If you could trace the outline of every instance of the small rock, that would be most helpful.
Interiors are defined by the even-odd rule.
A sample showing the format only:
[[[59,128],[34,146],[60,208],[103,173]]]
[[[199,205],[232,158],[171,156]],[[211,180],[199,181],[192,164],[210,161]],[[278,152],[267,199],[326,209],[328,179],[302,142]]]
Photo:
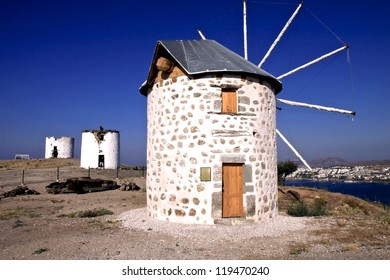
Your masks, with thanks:
[[[300,201],[300,195],[297,191],[293,190],[288,190],[286,194],[293,197],[294,198],[299,201]]]
[[[21,195],[37,195],[41,194],[37,191],[30,189],[27,186],[21,185],[16,188],[10,191],[2,193],[1,196],[6,197],[15,197]]]

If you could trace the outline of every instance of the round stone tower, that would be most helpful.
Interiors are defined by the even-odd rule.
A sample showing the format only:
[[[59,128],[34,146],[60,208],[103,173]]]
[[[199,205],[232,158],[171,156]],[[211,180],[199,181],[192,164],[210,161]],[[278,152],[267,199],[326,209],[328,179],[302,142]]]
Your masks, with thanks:
[[[116,169],[119,167],[120,149],[119,135],[119,131],[113,130],[107,130],[101,129],[99,130],[83,130],[82,136],[80,166],[84,168],[93,168]]]
[[[281,90],[281,83],[270,75],[214,41],[203,40],[201,41],[160,41],[157,45],[148,79],[139,91],[147,96],[148,131],[147,152],[147,205],[149,215],[154,218],[171,222],[212,224],[217,220],[231,218],[242,218],[258,221],[276,217],[278,212],[277,203],[276,113],[276,103],[275,94]]]
[[[70,137],[62,137],[58,138],[54,137],[46,137],[45,146],[45,158],[73,158],[74,154],[74,138]]]

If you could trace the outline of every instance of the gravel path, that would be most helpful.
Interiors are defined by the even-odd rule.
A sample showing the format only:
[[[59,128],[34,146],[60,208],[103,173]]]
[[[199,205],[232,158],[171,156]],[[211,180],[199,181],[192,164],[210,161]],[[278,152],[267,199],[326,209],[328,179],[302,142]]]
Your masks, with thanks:
[[[258,223],[252,222],[246,222],[239,220],[231,225],[222,224],[206,225],[200,225],[173,223],[169,223],[149,218],[147,214],[147,210],[145,206],[144,208],[135,209],[122,213],[118,218],[122,223],[125,228],[146,231],[150,231],[162,233],[175,237],[180,237],[191,236],[198,241],[207,240],[207,241],[226,240],[230,240],[234,237],[235,240],[240,239],[245,239],[255,237],[275,237],[280,236],[292,231],[306,230],[314,227],[307,224],[312,218],[300,218],[280,215],[273,221],[262,222]]]

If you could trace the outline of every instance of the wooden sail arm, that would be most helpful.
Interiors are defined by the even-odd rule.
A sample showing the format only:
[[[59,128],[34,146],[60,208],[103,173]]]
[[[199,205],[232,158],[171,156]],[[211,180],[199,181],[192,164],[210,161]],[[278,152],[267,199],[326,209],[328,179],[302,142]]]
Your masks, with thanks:
[[[277,128],[276,131],[276,132],[278,135],[287,145],[293,152],[301,161],[311,172],[312,168],[309,165],[298,152],[291,144],[280,132]]]
[[[202,39],[202,40],[206,40],[206,38],[201,31],[201,30],[198,29],[197,31],[198,33]]]
[[[291,24],[293,20],[297,15],[299,11],[303,5],[303,1],[297,8],[294,12],[290,18],[287,22],[282,30],[275,40],[266,54],[258,65],[258,67],[261,67],[269,56],[284,34],[288,28]]]
[[[281,79],[294,73],[305,68],[314,64],[337,53],[349,48],[349,47],[350,46],[346,45],[342,47],[329,53],[322,56],[305,64],[294,69],[278,77],[277,78],[277,79]]]
[[[323,106],[319,105],[304,103],[300,102],[292,101],[281,99],[277,99],[277,103],[278,102],[289,105],[295,106],[304,107],[321,110],[330,112],[334,112],[338,113],[347,114],[355,116],[357,112],[342,109],[338,109],[336,108]]]
[[[247,23],[246,0],[243,0],[243,25],[244,43],[244,57],[247,61],[248,59],[248,55],[247,38]]]

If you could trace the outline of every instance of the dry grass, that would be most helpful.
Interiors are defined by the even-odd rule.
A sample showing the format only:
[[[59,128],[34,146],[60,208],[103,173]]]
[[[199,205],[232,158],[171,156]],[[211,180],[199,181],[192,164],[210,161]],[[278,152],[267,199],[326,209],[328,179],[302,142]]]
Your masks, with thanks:
[[[81,218],[90,218],[102,216],[107,215],[111,215],[115,214],[111,211],[107,209],[102,208],[98,208],[100,209],[86,210],[76,212],[72,212],[67,214],[63,214],[59,215],[59,217],[63,217],[74,218],[78,217]]]
[[[389,226],[390,224],[390,212],[386,213],[380,217],[381,222],[384,224]]]
[[[298,255],[304,252],[308,251],[309,247],[310,246],[306,243],[294,243],[289,246],[289,253],[292,255]]]
[[[321,190],[301,187],[283,187],[282,189],[285,193],[289,188],[299,193],[301,201],[308,204],[313,202],[319,198],[326,202],[327,209],[329,216],[316,219],[314,223],[322,224],[320,229],[308,232],[310,236],[315,238],[308,243],[300,243],[289,245],[289,253],[292,255],[299,255],[309,250],[310,246],[320,245],[329,248],[334,246],[338,246],[342,252],[352,252],[360,250],[366,246],[382,247],[387,246],[390,242],[390,212],[384,210],[382,206],[352,196],[329,192]],[[296,203],[296,199],[285,195],[279,192],[280,210],[287,212],[289,205]]]
[[[41,248],[34,250],[33,254],[41,254],[49,250],[48,248]]]
[[[310,235],[318,237],[316,243],[330,246],[339,243],[347,244],[347,246],[344,245],[345,249],[349,251],[357,250],[361,247],[366,245],[377,246],[388,245],[390,241],[389,228],[389,224],[382,222],[380,217],[375,216],[371,217],[364,217],[360,218],[352,217],[348,219],[337,219],[326,228],[309,232]]]
[[[329,214],[333,216],[365,215],[370,216],[378,216],[387,213],[383,208],[383,206],[363,200],[353,196],[338,193],[334,193],[323,190],[304,187],[279,187],[283,192],[287,192],[289,189],[299,193],[300,197],[300,201],[309,205],[314,203],[319,200],[323,201],[326,205]],[[279,210],[283,212],[287,212],[288,207],[297,200],[283,193],[279,192]]]
[[[52,197],[48,198],[48,200],[52,203],[56,204],[57,203],[61,203],[65,201],[64,199],[59,199]]]
[[[0,210],[0,220],[7,220],[15,218],[26,217],[32,218],[34,217],[38,217],[41,215],[34,212],[35,211],[25,208],[14,208],[12,209],[6,209]]]
[[[79,164],[79,160],[77,159],[59,159],[54,158],[52,159],[41,159],[19,160],[0,160],[0,171],[3,170],[27,169],[46,168],[52,168],[70,166],[78,166]]]

